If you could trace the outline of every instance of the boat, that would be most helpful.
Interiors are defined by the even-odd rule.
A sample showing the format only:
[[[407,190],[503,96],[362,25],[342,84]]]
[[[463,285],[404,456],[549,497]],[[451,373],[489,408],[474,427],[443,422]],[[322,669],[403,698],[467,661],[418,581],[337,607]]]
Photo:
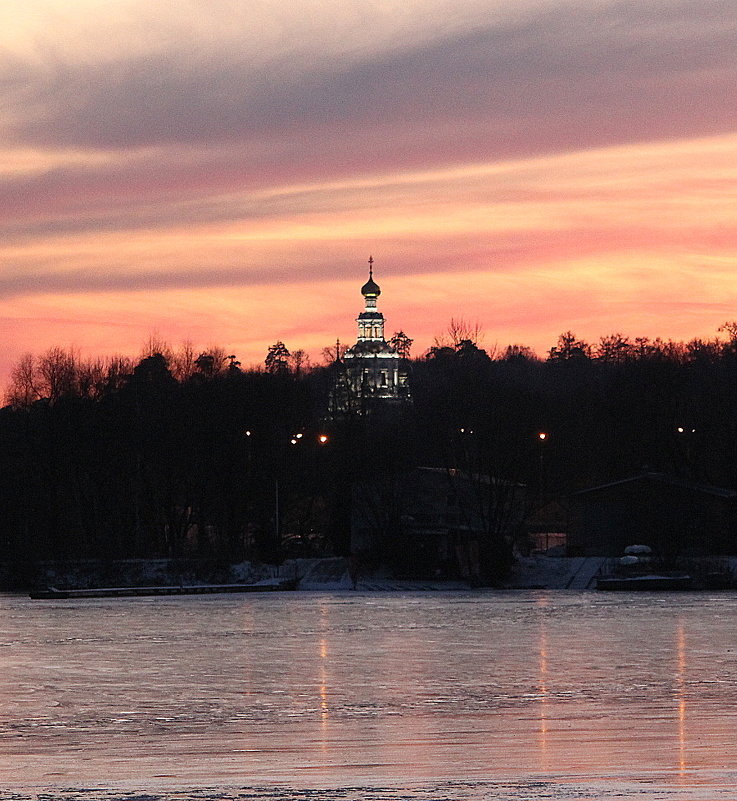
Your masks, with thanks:
[[[687,574],[670,575],[650,574],[628,576],[620,575],[605,575],[596,577],[596,589],[611,591],[682,591],[695,589],[693,577]]]
[[[672,571],[659,572],[653,563],[651,547],[643,544],[628,545],[624,550],[624,555],[615,560],[610,573],[605,573],[596,577],[596,589],[612,591],[681,591],[695,589],[694,578],[689,573]]]

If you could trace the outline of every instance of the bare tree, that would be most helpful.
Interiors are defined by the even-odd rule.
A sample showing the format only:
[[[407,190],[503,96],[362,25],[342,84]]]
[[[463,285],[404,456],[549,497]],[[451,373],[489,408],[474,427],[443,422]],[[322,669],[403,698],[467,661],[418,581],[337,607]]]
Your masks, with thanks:
[[[131,359],[122,355],[117,355],[109,358],[106,363],[105,385],[106,391],[116,391],[120,389],[124,386],[127,379],[133,372],[133,363]]]
[[[737,321],[727,321],[719,327],[717,331],[727,333],[731,342],[737,342]]]
[[[457,349],[461,343],[467,341],[472,343],[477,346],[483,340],[484,334],[479,322],[470,323],[461,318],[451,318],[447,331],[439,336],[434,338],[434,348],[439,349],[446,347],[450,347]]]
[[[330,364],[341,361],[345,353],[348,349],[348,347],[337,340],[334,346],[323,348],[321,353],[325,363],[329,365]]]
[[[22,356],[12,368],[9,386],[6,393],[6,403],[16,407],[27,407],[41,397],[36,357],[32,354],[28,353]]]
[[[143,359],[160,354],[165,358],[168,364],[171,364],[173,360],[173,352],[170,344],[159,336],[157,332],[152,332],[144,344],[141,350],[140,358]]]
[[[98,357],[78,362],[77,367],[77,385],[80,396],[94,399],[100,397],[104,390],[106,385],[106,363],[104,359]]]
[[[295,375],[300,376],[305,371],[310,370],[310,360],[308,354],[303,349],[299,349],[292,352],[289,357],[289,363],[291,370]]]
[[[52,403],[66,396],[73,396],[78,394],[78,376],[77,369],[78,359],[72,350],[67,351],[59,347],[52,347],[41,356],[38,362],[37,371],[40,381],[40,390],[42,397],[48,398]]]
[[[189,340],[184,340],[178,350],[174,353],[170,362],[172,373],[177,380],[181,382],[185,381],[192,377],[195,371],[195,360],[193,343]]]

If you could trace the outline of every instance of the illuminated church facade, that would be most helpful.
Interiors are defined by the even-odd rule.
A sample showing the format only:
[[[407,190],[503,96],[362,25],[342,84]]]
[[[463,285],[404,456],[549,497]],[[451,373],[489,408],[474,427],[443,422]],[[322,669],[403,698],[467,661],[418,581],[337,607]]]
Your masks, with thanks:
[[[385,318],[378,308],[378,299],[382,291],[373,278],[373,258],[369,257],[369,280],[360,288],[364,301],[364,308],[357,318],[357,342],[345,351],[342,360],[343,399],[340,406],[364,409],[367,403],[399,401],[409,398],[408,377],[403,356],[385,339]]]

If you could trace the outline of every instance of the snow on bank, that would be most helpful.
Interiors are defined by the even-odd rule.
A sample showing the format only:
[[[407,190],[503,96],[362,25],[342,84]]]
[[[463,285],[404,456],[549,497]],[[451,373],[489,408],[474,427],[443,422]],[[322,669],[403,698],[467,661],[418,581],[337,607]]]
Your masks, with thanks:
[[[466,590],[471,588],[468,582],[460,581],[396,579],[384,571],[352,573],[350,560],[345,557],[288,560],[278,566],[246,561],[232,565],[213,561],[153,559],[143,560],[64,562],[49,562],[41,566],[34,582],[38,587],[53,586],[62,589],[87,589],[105,587],[191,586],[230,584],[253,584],[269,580],[295,580],[298,589],[308,591],[347,591],[352,589],[367,591]],[[527,589],[532,588],[584,590],[594,587],[594,577],[603,563],[603,558],[573,558],[540,556],[519,558],[504,586],[509,589]]]
[[[605,557],[567,557],[533,556],[518,558],[505,585],[512,589],[530,588],[584,590],[594,588],[595,583],[594,579],[605,561]]]

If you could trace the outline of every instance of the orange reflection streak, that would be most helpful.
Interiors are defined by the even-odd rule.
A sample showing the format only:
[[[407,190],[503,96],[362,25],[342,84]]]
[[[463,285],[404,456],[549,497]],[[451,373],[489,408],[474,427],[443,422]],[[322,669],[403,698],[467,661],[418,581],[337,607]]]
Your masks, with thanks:
[[[539,730],[540,738],[541,768],[546,769],[547,765],[548,729],[548,712],[547,708],[548,698],[547,676],[548,668],[547,636],[544,628],[542,628],[540,634],[540,726]]]
[[[323,637],[320,641],[320,655],[321,659],[320,666],[320,707],[323,720],[327,717],[329,712],[326,663],[328,658],[328,653],[327,640]]]
[[[327,670],[329,657],[328,641],[327,634],[323,633],[319,641],[319,698],[320,718],[322,737],[320,745],[321,751],[326,752],[330,746],[327,739],[330,709],[329,707],[328,674]],[[329,620],[329,612],[327,604],[322,604],[320,608],[320,625],[324,633],[328,628]]]
[[[244,662],[243,671],[243,687],[242,694],[247,697],[254,695],[253,688],[255,683],[254,676],[254,657],[252,649],[243,649]],[[242,626],[242,631],[251,634],[254,630],[254,615],[251,607],[245,607],[243,611]]]
[[[687,777],[688,768],[686,750],[686,695],[685,691],[687,660],[687,648],[685,632],[683,624],[679,624],[677,630],[677,691],[676,695],[678,700],[679,772],[679,779],[683,782]]]
[[[543,617],[540,626],[539,649],[539,693],[540,705],[539,728],[540,763],[542,770],[548,770],[548,729],[549,725],[548,710],[548,648],[546,627],[546,621]],[[546,598],[540,598],[537,603],[541,607],[546,607],[548,603]]]

